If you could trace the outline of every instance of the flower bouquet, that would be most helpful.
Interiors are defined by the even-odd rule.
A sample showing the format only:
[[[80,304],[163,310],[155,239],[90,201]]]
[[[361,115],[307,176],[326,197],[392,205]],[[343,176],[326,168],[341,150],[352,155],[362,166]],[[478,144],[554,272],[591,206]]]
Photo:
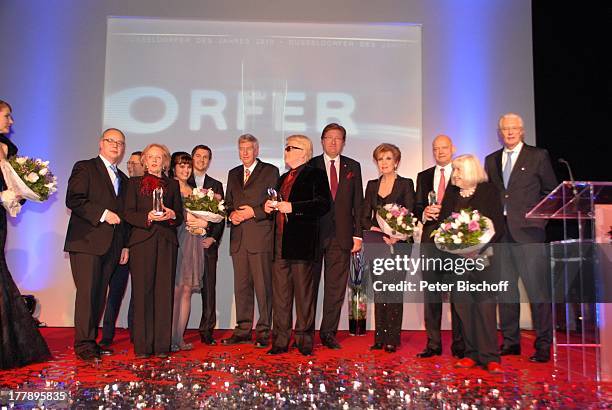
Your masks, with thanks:
[[[0,161],[0,168],[3,174],[7,186],[7,190],[3,191],[1,197],[2,204],[12,217],[15,217],[19,212],[21,208],[20,199],[26,199],[38,202],[43,202],[47,200],[49,196],[57,191],[57,179],[48,168],[49,162],[45,160],[14,156],[5,161]]]
[[[464,209],[459,212],[453,212],[450,217],[446,219],[441,223],[439,228],[432,233],[437,248],[446,252],[467,257],[475,256],[492,238],[495,234],[495,230],[492,221],[488,218],[480,214],[478,210]]]
[[[217,223],[223,221],[225,217],[225,206],[220,194],[215,193],[212,189],[202,189],[194,188],[191,194],[185,198],[184,203],[185,209],[191,214],[197,217],[212,223]]]
[[[401,240],[406,240],[414,234],[417,226],[418,219],[404,207],[397,204],[387,204],[377,209],[376,218],[379,226],[384,233],[389,236]]]
[[[364,258],[362,252],[355,252],[351,258],[351,264],[349,286],[349,334],[354,336],[365,335],[366,331],[367,303],[367,298],[366,291],[363,284],[363,275],[365,264]]]

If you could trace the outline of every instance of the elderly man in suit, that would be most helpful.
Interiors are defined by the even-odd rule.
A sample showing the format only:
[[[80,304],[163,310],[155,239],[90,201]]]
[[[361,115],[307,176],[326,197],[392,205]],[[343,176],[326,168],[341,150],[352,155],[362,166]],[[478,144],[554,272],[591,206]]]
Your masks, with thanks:
[[[511,303],[499,303],[500,325],[503,337],[500,355],[521,355],[519,322],[520,314],[520,306],[518,302],[518,277],[520,276],[532,301],[539,302],[546,299],[546,292],[549,288],[548,260],[543,248],[534,244],[543,244],[546,238],[545,231],[546,220],[526,219],[525,214],[557,186],[557,182],[547,150],[528,145],[523,142],[524,134],[523,120],[518,114],[506,113],[499,118],[498,131],[503,143],[503,148],[487,156],[485,162],[485,168],[490,180],[500,190],[506,225],[505,234],[501,241],[509,244],[504,249],[504,273],[509,273],[510,282],[509,295]],[[536,331],[535,353],[528,359],[533,362],[548,362],[550,358],[550,349],[552,341],[552,307],[550,303],[531,303],[533,324]]]
[[[275,231],[273,280],[274,312],[273,346],[267,354],[287,353],[291,334],[293,303],[295,297],[296,318],[295,327],[295,343],[300,353],[307,356],[312,355],[316,298],[314,294],[314,287],[312,266],[318,251],[320,218],[330,209],[331,197],[325,171],[307,164],[312,157],[313,144],[308,137],[301,135],[292,135],[287,138],[284,157],[286,165],[290,170],[281,177],[276,188],[281,196],[281,201],[267,201],[264,210],[276,218]]]
[[[227,181],[227,188],[225,200],[231,224],[230,237],[230,250],[234,271],[234,288],[237,324],[231,337],[222,340],[222,344],[227,345],[251,342],[254,311],[254,292],[257,299],[259,317],[256,327],[256,347],[263,348],[268,347],[272,316],[272,281],[273,219],[264,212],[263,206],[267,198],[267,189],[276,187],[280,175],[277,166],[258,160],[259,147],[257,138],[249,134],[244,134],[238,138],[239,153],[242,164],[229,171]]]
[[[312,265],[315,290],[314,296],[316,304],[322,267],[324,263],[324,281],[323,312],[320,333],[321,343],[331,349],[341,349],[340,345],[336,339],[341,310],[343,306],[350,267],[350,255],[361,250],[362,234],[360,225],[361,209],[363,202],[363,190],[360,163],[341,154],[346,142],[346,129],[337,123],[330,123],[322,130],[321,140],[323,154],[311,159],[309,165],[326,171],[329,186],[332,196],[332,205],[329,211],[321,218],[319,238],[320,247],[316,263]]]
[[[205,251],[205,264],[203,280],[203,286],[201,290],[202,306],[202,313],[199,327],[199,331],[201,342],[208,345],[216,345],[216,341],[213,337],[213,333],[216,323],[216,274],[218,258],[218,250],[220,241],[224,231],[224,222],[217,223],[209,223],[207,236],[203,240],[203,244]],[[202,189],[211,189],[223,198],[224,194],[222,183],[207,174],[212,158],[212,151],[207,145],[197,145],[192,149],[193,167],[193,172],[188,182],[192,187],[196,187]]]
[[[129,256],[128,249],[124,247],[126,240],[126,226],[122,219],[124,193],[127,185],[127,176],[116,167],[124,155],[125,137],[120,130],[112,128],[104,131],[99,139],[99,155],[94,158],[77,162],[74,166],[68,184],[66,199],[66,206],[72,211],[67,231],[64,250],[69,253],[71,268],[76,288],[75,313],[74,321],[75,327],[74,352],[79,359],[87,361],[99,359],[101,355],[113,354],[111,350],[96,344],[98,327],[104,308],[107,286],[117,263],[126,264]]]
[[[417,176],[416,202],[415,211],[417,217],[423,221],[423,231],[421,239],[425,253],[430,257],[440,257],[440,253],[435,248],[431,233],[440,225],[439,215],[441,208],[441,204],[447,189],[450,185],[452,169],[452,158],[456,149],[450,137],[442,134],[435,137],[432,143],[432,152],[436,165],[421,172]],[[442,303],[442,294],[438,292],[427,292],[425,295],[424,318],[427,335],[427,344],[424,350],[416,355],[420,358],[428,358],[442,353],[441,333]],[[453,304],[451,304],[452,344],[451,349],[452,355],[463,359],[465,347],[462,336],[460,320]],[[428,272],[424,274],[432,276],[432,281],[437,281],[441,279],[439,272]],[[429,194],[432,190],[435,194],[436,203],[429,203]]]

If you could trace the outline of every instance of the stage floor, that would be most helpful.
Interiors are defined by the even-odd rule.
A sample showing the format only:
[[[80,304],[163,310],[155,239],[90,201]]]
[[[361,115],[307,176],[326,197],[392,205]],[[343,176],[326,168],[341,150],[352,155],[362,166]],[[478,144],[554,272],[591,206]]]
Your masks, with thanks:
[[[444,331],[443,340],[446,344],[443,356],[427,359],[417,359],[414,355],[424,348],[426,337],[424,331],[403,331],[401,346],[395,354],[367,350],[373,339],[373,333],[355,338],[341,331],[337,338],[344,348],[334,351],[316,344],[314,356],[304,358],[295,348],[285,355],[271,356],[265,354],[268,349],[258,349],[251,345],[223,346],[219,345],[211,347],[201,344],[196,331],[189,331],[185,340],[194,344],[194,351],[173,354],[169,359],[135,359],[127,331],[119,330],[113,347],[115,354],[93,364],[76,360],[72,347],[73,328],[43,328],[42,332],[54,355],[53,361],[8,371],[0,371],[1,404],[7,404],[9,392],[50,390],[69,392],[72,407],[137,408],[150,407],[192,408],[196,407],[281,408],[307,407],[362,408],[474,408],[612,408],[612,384],[592,381],[591,368],[576,364],[581,358],[593,363],[594,357],[591,353],[576,349],[569,356],[561,352],[555,363],[537,364],[529,362],[534,336],[533,332],[523,332],[522,356],[506,356],[502,360],[504,375],[492,375],[482,369],[458,370],[452,367],[456,359],[449,355],[450,333]],[[229,336],[231,331],[222,330],[215,332],[215,339]]]

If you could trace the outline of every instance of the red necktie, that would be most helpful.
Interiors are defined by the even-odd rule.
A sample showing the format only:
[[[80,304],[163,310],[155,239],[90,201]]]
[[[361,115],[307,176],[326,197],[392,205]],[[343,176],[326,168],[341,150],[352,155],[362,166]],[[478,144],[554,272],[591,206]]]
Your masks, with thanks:
[[[440,173],[441,173],[437,191],[437,203],[441,205],[444,196],[445,190],[445,179],[444,168],[440,168]]]
[[[297,170],[293,169],[295,170],[291,170],[285,178],[281,186],[280,190],[281,200],[284,201],[288,201],[293,184],[295,180],[297,174]],[[282,212],[277,212],[278,233],[282,235],[285,221],[285,214],[281,213]]]
[[[335,160],[330,160],[330,186],[332,197],[335,201],[336,192],[337,194],[338,184],[338,178],[336,169],[335,164]]]

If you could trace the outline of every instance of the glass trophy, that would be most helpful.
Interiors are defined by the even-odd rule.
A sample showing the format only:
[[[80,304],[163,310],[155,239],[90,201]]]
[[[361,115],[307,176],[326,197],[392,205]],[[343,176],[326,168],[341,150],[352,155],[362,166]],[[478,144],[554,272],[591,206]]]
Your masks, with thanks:
[[[437,204],[437,197],[436,192],[432,190],[428,194],[428,205],[433,205]]]
[[[163,215],[164,211],[163,202],[163,196],[164,192],[162,187],[158,187],[153,190],[153,208],[154,214],[158,216]]]

